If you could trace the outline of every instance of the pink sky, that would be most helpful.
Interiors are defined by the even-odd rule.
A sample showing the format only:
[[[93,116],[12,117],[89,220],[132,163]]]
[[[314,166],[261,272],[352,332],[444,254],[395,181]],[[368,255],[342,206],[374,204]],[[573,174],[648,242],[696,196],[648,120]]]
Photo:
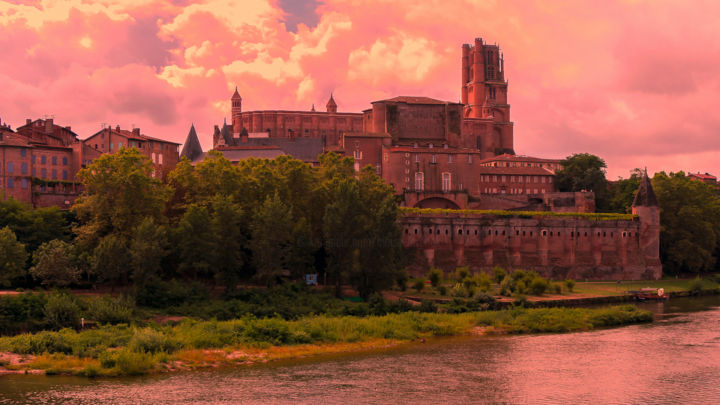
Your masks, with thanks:
[[[608,178],[627,177],[631,168],[647,166],[649,170],[720,172],[720,1],[609,0],[605,1],[411,0],[162,0],[36,0],[0,1],[0,119],[16,128],[27,119],[54,115],[57,124],[71,126],[83,139],[100,129],[102,123],[139,128],[148,135],[182,142],[194,122],[204,147],[210,148],[212,126],[229,116],[229,98],[236,84],[243,97],[243,110],[323,108],[332,90],[341,111],[360,112],[374,100],[400,95],[420,95],[453,101],[460,99],[460,46],[478,37],[500,45],[505,57],[516,153],[559,158],[578,152],[594,153],[607,160]]]

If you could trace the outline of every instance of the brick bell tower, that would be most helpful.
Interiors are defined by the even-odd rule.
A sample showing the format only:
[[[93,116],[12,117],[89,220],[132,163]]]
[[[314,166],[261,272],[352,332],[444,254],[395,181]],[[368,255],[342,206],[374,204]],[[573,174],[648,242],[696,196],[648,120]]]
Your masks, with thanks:
[[[234,134],[239,134],[242,130],[242,99],[240,95],[236,86],[235,91],[231,98],[231,116],[233,131]]]
[[[472,118],[486,118],[492,115],[492,110],[499,110],[503,112],[503,121],[509,121],[509,106],[507,102],[507,89],[508,85],[504,77],[504,59],[498,45],[485,44],[481,38],[476,38],[474,45],[464,44],[462,48],[462,102],[465,106],[465,117]]]

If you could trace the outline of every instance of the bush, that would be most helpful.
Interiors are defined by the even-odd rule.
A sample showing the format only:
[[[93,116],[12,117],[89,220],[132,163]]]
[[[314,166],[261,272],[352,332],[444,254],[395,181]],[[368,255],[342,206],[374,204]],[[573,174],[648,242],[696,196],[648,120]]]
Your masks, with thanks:
[[[50,295],[47,302],[44,307],[44,313],[48,326],[53,329],[60,329],[66,327],[78,327],[80,324],[80,309],[71,295],[54,292]]]
[[[520,280],[516,282],[514,292],[517,294],[523,295],[527,293],[527,287],[524,281],[522,280]]]
[[[511,277],[516,281],[524,279],[527,277],[528,273],[523,270],[516,270],[512,272]]]
[[[475,302],[477,305],[477,309],[482,311],[489,310],[493,310],[499,308],[497,300],[492,296],[484,292],[479,292],[481,293],[476,294],[474,298]]]
[[[407,283],[409,279],[409,277],[407,271],[403,270],[396,275],[396,279],[395,281],[400,290],[404,292],[407,288]]]
[[[447,287],[443,285],[442,285],[437,288],[439,294],[445,296],[443,295],[447,295]]]
[[[443,281],[443,271],[437,268],[431,268],[428,274],[428,279],[429,279],[432,286],[432,287],[437,288]]]
[[[564,283],[566,288],[569,292],[573,292],[574,287],[576,284],[576,282],[574,280],[570,279],[566,279]]]
[[[428,300],[422,300],[420,305],[419,307],[419,311],[425,313],[433,313],[437,312],[438,308],[436,303],[432,301]]]
[[[529,288],[530,292],[534,295],[541,296],[548,288],[548,281],[541,277],[537,275],[531,282]]]
[[[196,302],[207,301],[209,297],[209,293],[206,286],[199,282],[181,282],[176,280],[164,281],[157,279],[152,279],[137,289],[135,294],[136,302],[140,305],[156,308],[167,308],[173,306],[177,306],[184,303],[192,303]]]
[[[371,295],[368,299],[368,303],[370,310],[371,315],[385,315],[388,311],[388,306],[386,301],[381,294],[376,292]]]
[[[482,291],[486,291],[490,290],[490,287],[492,283],[492,279],[490,275],[485,273],[481,273],[476,276],[475,277],[475,283],[478,288]]]
[[[45,319],[44,308],[47,302],[48,296],[42,293],[40,294],[26,293],[28,294],[8,295],[0,295],[0,334],[15,334],[19,332],[41,330],[45,325]]]
[[[550,286],[550,291],[551,291],[555,294],[562,294],[562,283],[558,282],[552,282]]]
[[[107,295],[91,301],[88,310],[88,317],[100,324],[130,323],[133,318],[135,303],[131,297],[126,296],[114,298]]]
[[[697,277],[690,283],[689,290],[691,295],[700,295],[703,289],[703,284],[702,280],[698,277]]]
[[[492,271],[493,273],[493,279],[494,283],[501,283],[503,279],[507,276],[507,273],[505,269],[501,267],[497,266],[495,266]]]
[[[290,338],[292,336],[288,327],[288,323],[281,319],[275,318],[256,319],[248,318],[245,323],[245,328],[242,335],[247,343],[268,343],[272,345],[279,345],[293,343]]]
[[[178,346],[164,335],[162,332],[149,328],[143,328],[136,330],[128,345],[130,349],[135,352],[142,353],[173,352]]]
[[[455,276],[457,281],[463,281],[463,280],[471,275],[470,271],[468,266],[464,266],[456,268],[455,272]]]
[[[510,296],[514,290],[515,288],[515,282],[513,278],[509,275],[506,275],[505,277],[500,284],[500,295],[505,296]]]
[[[388,307],[388,313],[402,313],[411,311],[415,309],[414,307],[408,300],[400,298],[396,301],[390,303]]]
[[[121,375],[140,375],[145,374],[153,368],[154,362],[151,354],[148,353],[136,352],[128,350],[119,350],[115,358],[115,366]]]
[[[417,278],[413,283],[413,287],[417,292],[421,292],[424,289],[425,285],[425,280],[421,278]]]

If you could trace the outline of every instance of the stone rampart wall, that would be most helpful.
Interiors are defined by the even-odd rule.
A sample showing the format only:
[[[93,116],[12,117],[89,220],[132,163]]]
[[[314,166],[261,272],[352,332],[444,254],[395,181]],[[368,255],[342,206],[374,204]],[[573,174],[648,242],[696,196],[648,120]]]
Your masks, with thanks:
[[[528,218],[506,218],[488,215],[438,214],[414,214],[403,217],[400,221],[403,231],[403,243],[409,254],[409,273],[417,276],[425,274],[430,267],[438,267],[447,272],[453,271],[456,267],[468,265],[473,272],[489,271],[496,265],[508,269],[522,269],[535,270],[543,276],[558,279],[618,280],[657,279],[662,274],[658,259],[646,257],[642,245],[649,235],[641,233],[641,220],[637,218],[630,220],[594,220],[585,218],[544,216]]]

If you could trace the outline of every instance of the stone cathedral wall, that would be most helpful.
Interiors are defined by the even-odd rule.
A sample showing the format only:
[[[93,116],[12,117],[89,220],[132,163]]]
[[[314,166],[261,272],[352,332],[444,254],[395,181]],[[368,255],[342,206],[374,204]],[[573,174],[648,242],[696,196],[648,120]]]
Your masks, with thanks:
[[[399,221],[403,229],[402,242],[408,253],[408,271],[415,276],[424,275],[432,267],[439,267],[447,273],[459,266],[469,266],[472,272],[490,272],[495,265],[508,269],[534,270],[545,277],[556,279],[621,280],[657,279],[662,275],[658,257],[647,257],[647,253],[642,247],[658,235],[642,231],[640,218],[617,220],[600,220],[572,217],[540,216],[522,218],[516,217],[509,218],[482,214],[408,214]]]

